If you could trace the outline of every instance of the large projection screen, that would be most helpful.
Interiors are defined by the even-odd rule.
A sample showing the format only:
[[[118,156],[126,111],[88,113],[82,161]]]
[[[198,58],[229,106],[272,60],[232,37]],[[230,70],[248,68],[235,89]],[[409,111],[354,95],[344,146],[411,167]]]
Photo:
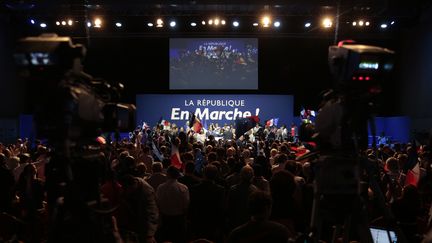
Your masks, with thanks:
[[[170,40],[169,54],[170,76],[169,86],[171,90],[258,90],[258,40],[255,38],[174,38]]]

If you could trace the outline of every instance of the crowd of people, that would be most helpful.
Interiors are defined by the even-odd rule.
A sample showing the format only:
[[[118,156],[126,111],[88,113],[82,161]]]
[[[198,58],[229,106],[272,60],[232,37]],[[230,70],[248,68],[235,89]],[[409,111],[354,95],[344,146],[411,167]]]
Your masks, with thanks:
[[[203,140],[191,132],[161,127],[155,127],[138,133],[130,139],[111,141],[107,139],[98,139],[97,156],[97,166],[84,165],[86,176],[95,177],[84,182],[75,182],[85,177],[73,169],[74,179],[66,182],[80,185],[78,194],[70,194],[87,199],[87,205],[94,203],[108,205],[102,214],[109,217],[108,228],[112,242],[294,242],[309,236],[314,198],[314,182],[319,155],[317,145],[300,141],[294,136],[277,136],[278,129],[264,128],[270,131],[277,131],[275,136],[268,136],[271,132],[258,134],[252,130],[249,135],[235,140],[233,134],[223,134],[217,139],[209,132]],[[14,144],[6,145],[0,144],[0,242],[43,242],[57,234],[64,234],[73,239],[93,238],[90,233],[79,236],[79,228],[67,220],[73,218],[74,214],[60,213],[56,205],[79,203],[66,195],[53,198],[53,181],[63,183],[63,178],[57,178],[53,155],[56,149],[37,140],[32,144],[27,140],[18,139]],[[396,224],[390,226],[400,228],[408,242],[421,242],[431,227],[432,175],[432,159],[430,147],[426,145],[410,144],[392,144],[369,149],[360,153],[378,168],[374,174],[361,171],[362,190],[357,197],[364,202],[369,225],[390,227],[379,204],[380,195],[384,196],[385,206],[392,211]],[[377,179],[381,192],[374,191],[368,183],[372,177]],[[323,238],[330,241],[332,232],[331,223],[324,231]],[[89,226],[78,220],[77,225]],[[67,227],[58,225],[68,221]],[[88,233],[97,231],[88,227]]]
[[[200,45],[197,50],[182,50],[178,57],[172,58],[170,60],[170,75],[178,81],[183,82],[193,83],[197,82],[198,84],[203,82],[203,76],[207,79],[216,80],[224,84],[231,82],[239,82],[256,80],[258,69],[258,52],[257,48],[251,45],[246,45],[243,52],[230,46],[219,45],[209,46]]]

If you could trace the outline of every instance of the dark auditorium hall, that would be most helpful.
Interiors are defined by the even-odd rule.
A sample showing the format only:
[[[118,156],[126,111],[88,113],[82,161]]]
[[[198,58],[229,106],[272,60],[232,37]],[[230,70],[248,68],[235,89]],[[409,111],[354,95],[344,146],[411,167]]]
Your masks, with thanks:
[[[105,242],[110,243],[432,243],[432,66],[432,0],[166,0],[2,0],[0,7],[0,242],[11,243]]]

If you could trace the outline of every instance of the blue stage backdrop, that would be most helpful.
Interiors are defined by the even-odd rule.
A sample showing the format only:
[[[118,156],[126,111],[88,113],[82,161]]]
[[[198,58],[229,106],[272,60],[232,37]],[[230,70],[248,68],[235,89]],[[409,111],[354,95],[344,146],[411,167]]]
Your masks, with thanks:
[[[180,126],[185,126],[189,116],[189,112],[193,113],[200,119],[204,126],[208,126],[211,123],[218,123],[219,125],[228,124],[233,124],[237,118],[252,116],[259,116],[262,124],[266,120],[279,117],[278,126],[285,125],[289,126],[293,120],[293,96],[289,95],[195,95],[183,94],[167,95],[143,94],[136,97],[137,115],[137,123],[140,124],[146,122],[153,126],[161,119],[167,120]]]
[[[405,143],[410,142],[410,129],[411,121],[409,117],[405,116],[400,116],[396,117],[375,117],[376,131],[376,136],[384,136],[388,138],[390,142],[394,142]],[[369,133],[370,137],[372,135]],[[369,130],[370,132],[370,127]]]

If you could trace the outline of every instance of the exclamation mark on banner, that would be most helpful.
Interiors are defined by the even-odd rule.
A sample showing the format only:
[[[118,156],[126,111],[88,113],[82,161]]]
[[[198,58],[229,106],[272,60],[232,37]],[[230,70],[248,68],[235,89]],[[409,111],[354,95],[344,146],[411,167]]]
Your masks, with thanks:
[[[257,107],[255,115],[258,116],[260,111],[259,107],[258,109]]]

